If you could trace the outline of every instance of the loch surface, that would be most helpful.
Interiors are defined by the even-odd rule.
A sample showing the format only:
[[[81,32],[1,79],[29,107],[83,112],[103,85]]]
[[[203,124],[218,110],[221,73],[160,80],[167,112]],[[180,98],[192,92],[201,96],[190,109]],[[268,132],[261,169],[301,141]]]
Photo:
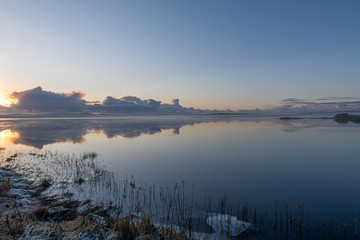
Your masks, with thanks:
[[[353,123],[339,123],[331,119],[318,119],[310,118],[304,119],[282,120],[275,117],[192,116],[130,116],[126,117],[95,119],[4,119],[0,121],[0,147],[10,152],[36,149],[75,153],[94,152],[99,153],[98,158],[105,168],[125,176],[133,176],[139,184],[154,185],[160,187],[170,187],[177,183],[185,182],[187,188],[195,187],[198,199],[210,196],[214,199],[225,197],[235,203],[247,203],[260,209],[271,209],[276,202],[303,205],[313,219],[325,219],[336,218],[340,221],[349,221],[355,219],[360,203],[360,192],[357,188],[360,184],[360,152],[359,148],[360,136],[360,125]]]

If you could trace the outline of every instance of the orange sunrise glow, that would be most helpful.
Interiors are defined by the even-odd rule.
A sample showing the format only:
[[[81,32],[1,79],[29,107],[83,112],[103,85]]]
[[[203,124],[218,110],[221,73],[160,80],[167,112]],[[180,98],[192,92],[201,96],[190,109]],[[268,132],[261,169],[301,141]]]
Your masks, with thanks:
[[[13,104],[17,102],[16,99],[14,99],[8,96],[1,94],[0,95],[0,105],[7,107],[11,106],[11,104]]]

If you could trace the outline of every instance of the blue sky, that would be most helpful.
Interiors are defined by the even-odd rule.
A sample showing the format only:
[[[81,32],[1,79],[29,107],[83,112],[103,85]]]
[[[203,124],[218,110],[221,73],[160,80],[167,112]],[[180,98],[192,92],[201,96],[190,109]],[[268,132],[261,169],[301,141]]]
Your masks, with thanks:
[[[151,98],[167,102],[174,97],[180,98],[182,105],[189,107],[216,109],[248,109],[280,104],[284,98],[297,98],[313,101],[319,98],[334,97],[359,97],[360,77],[360,2],[352,0],[346,1],[208,1],[54,1],[0,1],[0,90],[2,94],[29,89],[39,86],[51,91],[64,92],[79,90],[86,92],[86,100],[102,100],[107,96],[133,95],[145,99]]]

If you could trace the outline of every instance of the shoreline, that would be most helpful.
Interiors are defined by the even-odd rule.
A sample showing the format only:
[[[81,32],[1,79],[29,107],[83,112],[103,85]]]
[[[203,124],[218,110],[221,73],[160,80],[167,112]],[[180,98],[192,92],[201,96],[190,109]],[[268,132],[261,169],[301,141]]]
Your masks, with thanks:
[[[67,194],[55,196],[47,196],[43,193],[50,185],[44,181],[39,185],[26,180],[23,176],[18,175],[5,167],[1,166],[0,171],[0,238],[4,240],[11,239],[26,239],[30,238],[43,239],[142,239],[147,239],[151,240],[164,239],[183,239],[187,239],[185,231],[176,231],[172,229],[156,227],[150,222],[150,218],[147,215],[131,213],[125,216],[114,216],[115,207],[104,207],[92,205],[90,200],[81,202],[73,199],[71,194]]]
[[[41,239],[66,239],[87,240],[98,239],[115,240],[119,239],[150,240],[191,240],[204,239],[208,240],[223,239],[228,239],[223,233],[219,234],[213,231],[206,233],[193,231],[190,225],[188,230],[175,224],[165,224],[153,223],[150,216],[141,211],[124,213],[118,206],[94,204],[91,200],[80,201],[73,198],[73,194],[69,192],[62,194],[50,195],[45,192],[54,184],[48,179],[42,179],[36,182],[26,179],[26,176],[17,173],[8,165],[0,166],[0,239],[4,240],[17,239],[27,239],[32,238]],[[1,162],[10,162],[15,161],[19,154],[14,154]],[[250,233],[247,232],[242,234],[244,236]]]

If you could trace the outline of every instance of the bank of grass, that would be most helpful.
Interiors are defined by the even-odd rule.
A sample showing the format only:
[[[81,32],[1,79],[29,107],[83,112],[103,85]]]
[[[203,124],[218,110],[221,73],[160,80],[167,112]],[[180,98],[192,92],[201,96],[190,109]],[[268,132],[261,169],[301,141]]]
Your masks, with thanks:
[[[0,240],[15,239],[99,239],[135,239],[139,240],[196,239],[187,236],[184,231],[179,231],[177,227],[154,226],[149,215],[141,211],[124,213],[122,206],[106,206],[92,205],[90,200],[80,201],[73,199],[71,192],[58,195],[49,195],[44,192],[51,187],[55,180],[59,181],[60,174],[62,180],[72,180],[74,185],[81,186],[84,182],[104,174],[95,161],[97,153],[86,153],[78,157],[46,151],[44,154],[32,153],[17,153],[3,158],[0,170]],[[21,161],[20,156],[45,159],[45,168],[56,172],[35,181],[25,181],[32,174],[42,176],[39,169],[30,169]],[[128,184],[130,189],[135,189],[135,181],[131,180]],[[11,179],[21,183],[13,188]],[[88,171],[95,172],[96,176],[88,177]],[[46,159],[51,159],[54,165],[47,165]],[[40,165],[33,162],[30,163],[38,167]],[[24,199],[20,195],[30,195]],[[29,169],[30,175],[25,174]],[[117,212],[116,217],[113,212]]]
[[[152,224],[149,216],[145,214],[129,214],[115,219],[109,215],[111,208],[103,209],[90,208],[81,214],[76,209],[82,204],[75,200],[59,200],[49,198],[41,194],[37,196],[33,200],[39,203],[33,206],[24,206],[13,197],[9,192],[11,188],[10,183],[7,179],[0,179],[0,239],[5,240],[12,239],[125,239],[141,239],[146,240],[175,239],[194,239],[189,237],[182,231],[176,231],[168,227],[158,228]],[[43,189],[45,187],[40,185],[34,189],[35,192],[37,188]]]

